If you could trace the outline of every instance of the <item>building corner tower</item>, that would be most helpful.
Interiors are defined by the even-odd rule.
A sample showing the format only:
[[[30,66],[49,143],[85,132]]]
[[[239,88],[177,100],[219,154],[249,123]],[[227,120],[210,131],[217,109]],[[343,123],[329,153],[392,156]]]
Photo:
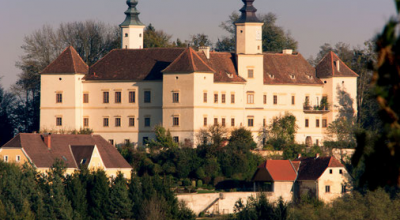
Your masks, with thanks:
[[[138,4],[138,0],[127,0],[128,9],[125,11],[126,17],[126,18],[123,23],[120,24],[121,32],[122,36],[121,37],[122,41],[121,45],[122,49],[142,49],[143,47],[143,34],[145,26],[140,20],[139,17],[140,12],[136,9],[136,5]]]

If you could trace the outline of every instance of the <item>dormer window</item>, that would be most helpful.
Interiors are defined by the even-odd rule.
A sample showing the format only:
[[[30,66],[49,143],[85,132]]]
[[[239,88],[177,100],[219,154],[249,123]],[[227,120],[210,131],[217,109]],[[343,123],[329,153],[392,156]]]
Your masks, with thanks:
[[[290,75],[291,79],[295,79],[295,75]]]
[[[229,78],[233,78],[233,74],[231,73],[226,72],[226,73]]]
[[[274,79],[274,75],[270,74],[269,73],[269,77],[272,79]]]
[[[308,76],[309,79],[313,79],[313,76],[309,75]]]

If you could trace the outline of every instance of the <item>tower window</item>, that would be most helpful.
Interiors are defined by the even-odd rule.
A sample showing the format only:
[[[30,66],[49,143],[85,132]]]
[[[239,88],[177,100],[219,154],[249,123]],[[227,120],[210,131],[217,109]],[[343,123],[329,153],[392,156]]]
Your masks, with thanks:
[[[203,102],[206,103],[207,103],[207,94],[205,91],[203,94]]]
[[[247,94],[247,104],[254,104],[254,94]]]
[[[254,78],[254,70],[252,69],[248,69],[248,78]]]
[[[56,103],[62,103],[62,93],[57,93],[56,96]]]
[[[142,37],[142,34],[140,32],[139,37]]]
[[[83,103],[89,103],[89,94],[88,93],[84,93],[83,96]]]
[[[179,117],[178,116],[174,116],[173,119],[173,126],[179,126]]]
[[[174,92],[173,95],[173,103],[179,103],[179,93],[178,92]]]
[[[128,37],[128,33],[125,33],[125,37]]]

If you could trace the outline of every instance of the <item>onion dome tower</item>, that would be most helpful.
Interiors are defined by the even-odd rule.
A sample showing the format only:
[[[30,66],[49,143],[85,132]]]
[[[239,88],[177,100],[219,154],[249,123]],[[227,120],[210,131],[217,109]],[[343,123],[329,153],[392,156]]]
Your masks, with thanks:
[[[127,0],[126,4],[128,5],[128,9],[125,11],[126,17],[126,18],[123,23],[120,24],[122,34],[121,38],[122,40],[122,49],[142,49],[143,47],[143,34],[145,26],[140,20],[139,17],[140,12],[136,9],[138,2],[137,0]]]

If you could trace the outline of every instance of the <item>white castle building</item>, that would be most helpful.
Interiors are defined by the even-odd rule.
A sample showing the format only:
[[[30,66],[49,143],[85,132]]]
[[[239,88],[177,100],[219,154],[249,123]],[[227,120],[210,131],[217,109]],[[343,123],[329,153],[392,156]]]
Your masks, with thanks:
[[[40,130],[56,131],[89,128],[114,144],[126,142],[141,144],[154,137],[153,126],[160,124],[170,131],[176,142],[190,141],[197,143],[197,135],[200,130],[214,124],[225,126],[228,130],[242,126],[252,131],[254,139],[261,143],[257,136],[263,126],[271,123],[274,117],[290,112],[296,117],[299,128],[295,138],[298,143],[322,144],[326,127],[339,115],[339,94],[344,91],[350,99],[355,100],[357,92],[357,74],[348,67],[332,52],[326,55],[314,69],[300,54],[287,49],[280,53],[263,53],[262,48],[262,23],[255,15],[254,0],[242,0],[245,4],[241,11],[241,17],[236,23],[236,52],[212,52],[207,46],[196,51],[191,48],[155,48],[143,49],[143,33],[145,25],[138,19],[137,0],[127,0],[129,8],[126,12],[126,20],[120,25],[122,30],[122,49],[115,49],[89,68],[74,49],[68,46],[59,57],[41,72],[41,107]],[[356,112],[356,102],[354,101],[344,109],[353,116]],[[322,99],[328,99],[329,107],[320,106]]]

